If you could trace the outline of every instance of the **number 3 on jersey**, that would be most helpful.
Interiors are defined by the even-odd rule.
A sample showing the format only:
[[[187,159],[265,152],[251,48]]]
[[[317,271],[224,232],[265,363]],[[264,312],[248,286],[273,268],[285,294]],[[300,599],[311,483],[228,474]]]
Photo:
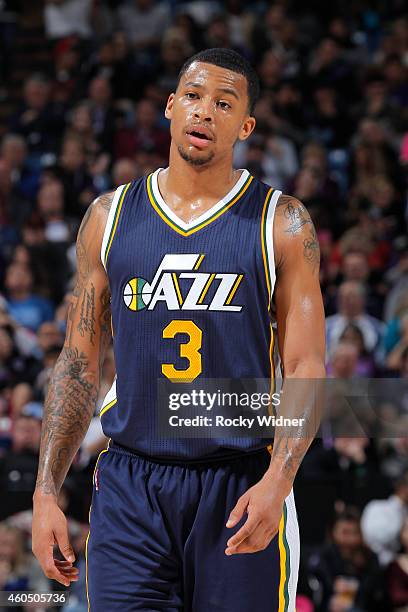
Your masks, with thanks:
[[[187,334],[189,338],[188,342],[180,344],[180,357],[186,358],[190,365],[185,369],[179,369],[175,368],[174,364],[166,363],[161,366],[162,372],[167,378],[175,382],[181,382],[190,383],[202,373],[202,357],[200,351],[202,344],[202,331],[192,320],[173,320],[164,328],[162,334],[163,338],[170,339],[174,338],[178,334]]]

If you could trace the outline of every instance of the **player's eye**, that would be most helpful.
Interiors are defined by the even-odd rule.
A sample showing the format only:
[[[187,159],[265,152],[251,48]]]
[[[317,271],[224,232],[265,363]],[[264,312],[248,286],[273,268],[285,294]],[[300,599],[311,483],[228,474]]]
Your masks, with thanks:
[[[197,96],[198,95],[194,92],[188,92],[185,94],[188,99],[195,99]]]
[[[217,104],[224,110],[231,108],[231,107],[227,102],[223,101],[219,101]]]

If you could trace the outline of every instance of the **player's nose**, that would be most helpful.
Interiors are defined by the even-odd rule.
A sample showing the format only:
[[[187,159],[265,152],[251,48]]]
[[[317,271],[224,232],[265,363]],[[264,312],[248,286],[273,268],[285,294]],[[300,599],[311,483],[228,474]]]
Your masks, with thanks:
[[[205,122],[212,122],[214,118],[214,110],[213,105],[211,101],[204,98],[202,98],[196,108],[195,107],[194,115],[197,120]]]

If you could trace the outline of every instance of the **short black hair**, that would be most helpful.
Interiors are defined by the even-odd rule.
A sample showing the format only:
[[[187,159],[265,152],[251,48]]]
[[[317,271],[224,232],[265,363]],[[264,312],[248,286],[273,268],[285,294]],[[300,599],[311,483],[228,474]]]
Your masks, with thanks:
[[[259,97],[260,86],[258,77],[254,69],[247,59],[232,49],[224,48],[211,48],[200,51],[185,61],[179,73],[177,81],[177,87],[181,78],[193,62],[202,62],[212,64],[220,67],[225,68],[242,75],[246,78],[247,82],[248,106],[248,110],[251,115],[254,111],[255,105]]]

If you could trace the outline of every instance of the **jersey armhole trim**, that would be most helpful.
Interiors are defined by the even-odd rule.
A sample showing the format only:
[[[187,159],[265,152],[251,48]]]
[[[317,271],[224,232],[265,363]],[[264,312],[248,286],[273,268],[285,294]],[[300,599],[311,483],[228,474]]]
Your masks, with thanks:
[[[261,241],[265,275],[268,292],[268,311],[270,311],[272,302],[273,291],[276,279],[275,262],[273,242],[273,229],[274,217],[277,203],[279,198],[282,193],[281,191],[270,188],[265,199],[262,215],[261,226]]]
[[[119,218],[125,195],[131,183],[119,186],[115,191],[105,228],[101,248],[101,259],[103,266],[106,270],[107,261],[109,253],[117,227]]]

